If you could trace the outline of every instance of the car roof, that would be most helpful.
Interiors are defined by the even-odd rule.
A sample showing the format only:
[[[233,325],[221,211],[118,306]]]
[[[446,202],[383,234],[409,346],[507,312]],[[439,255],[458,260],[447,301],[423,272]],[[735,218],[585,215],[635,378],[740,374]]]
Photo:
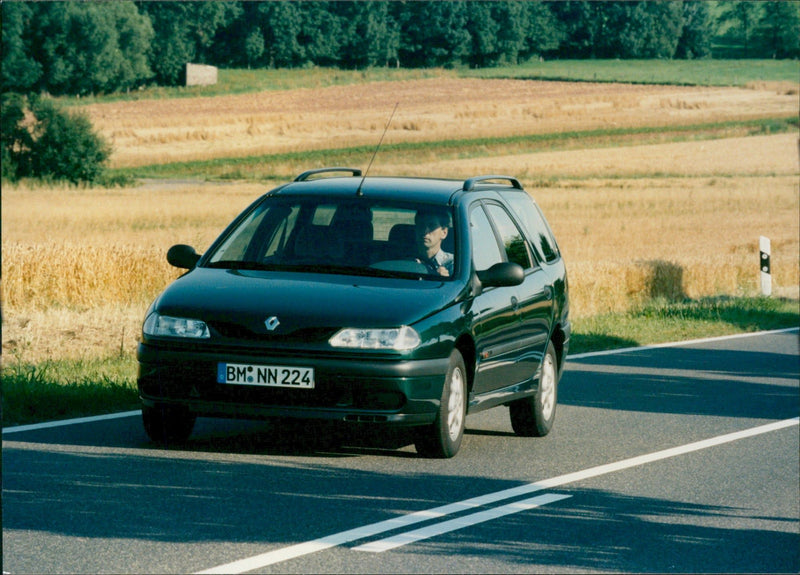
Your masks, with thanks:
[[[313,195],[322,194],[333,197],[344,197],[361,195],[366,198],[379,199],[402,199],[410,201],[441,203],[446,204],[454,193],[461,189],[462,181],[428,178],[386,177],[373,176],[364,179],[362,184],[362,177],[328,177],[319,179],[291,182],[273,192],[282,196],[287,195]]]
[[[269,195],[315,195],[322,194],[332,197],[362,197],[374,199],[400,199],[417,202],[447,204],[452,201],[454,194],[462,191],[505,190],[523,190],[517,179],[507,176],[480,176],[464,180],[423,177],[376,176],[362,177],[359,169],[333,169],[329,171],[353,171],[353,176],[342,176],[315,178],[310,177],[329,170],[324,169],[306,172],[297,177],[294,181],[271,191]],[[497,179],[508,180],[506,184],[490,183]]]

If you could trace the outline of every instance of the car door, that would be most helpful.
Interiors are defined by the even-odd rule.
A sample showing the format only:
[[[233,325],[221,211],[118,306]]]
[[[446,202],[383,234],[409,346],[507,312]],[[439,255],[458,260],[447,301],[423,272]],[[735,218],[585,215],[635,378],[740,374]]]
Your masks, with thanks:
[[[535,253],[518,224],[501,204],[489,203],[486,208],[500,236],[508,261],[519,264],[525,270],[523,284],[515,287],[517,302],[516,310],[519,317],[519,326],[516,332],[516,354],[512,376],[514,383],[530,380],[537,370],[545,353],[553,316],[553,291],[548,270],[539,265]]]
[[[473,392],[484,393],[528,382],[536,372],[546,345],[552,306],[552,293],[548,290],[546,274],[534,261],[531,250],[519,228],[507,211],[500,204],[486,201],[472,207],[470,218],[473,247],[473,261],[476,270],[483,270],[498,262],[509,261],[520,264],[526,272],[524,282],[520,286],[487,288],[476,299],[473,306],[474,313],[473,324],[476,339],[477,365]]]

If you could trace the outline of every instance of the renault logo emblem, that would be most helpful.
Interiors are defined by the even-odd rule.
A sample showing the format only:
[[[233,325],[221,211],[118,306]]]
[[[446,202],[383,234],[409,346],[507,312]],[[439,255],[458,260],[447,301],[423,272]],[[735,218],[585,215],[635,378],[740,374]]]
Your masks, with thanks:
[[[270,316],[265,322],[265,324],[266,328],[270,331],[274,331],[280,324],[280,322],[277,316]]]

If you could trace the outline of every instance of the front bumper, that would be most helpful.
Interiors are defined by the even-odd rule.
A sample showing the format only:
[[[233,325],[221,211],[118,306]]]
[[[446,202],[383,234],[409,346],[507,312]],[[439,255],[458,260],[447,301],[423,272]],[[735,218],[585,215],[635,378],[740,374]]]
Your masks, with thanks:
[[[182,405],[199,416],[246,418],[295,418],[360,423],[378,423],[396,426],[424,425],[434,421],[440,402],[449,359],[406,360],[362,357],[342,358],[286,355],[272,356],[176,349],[141,343],[138,349],[139,370],[138,383],[140,397],[144,406],[167,405]],[[314,389],[296,389],[220,384],[216,381],[218,363],[274,364],[315,368],[315,385]]]

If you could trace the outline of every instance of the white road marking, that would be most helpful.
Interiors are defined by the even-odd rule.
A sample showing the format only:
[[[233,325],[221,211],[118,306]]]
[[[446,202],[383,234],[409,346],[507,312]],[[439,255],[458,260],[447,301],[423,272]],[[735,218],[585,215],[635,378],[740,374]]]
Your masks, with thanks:
[[[620,354],[625,353],[646,351],[653,349],[676,347],[731,340],[757,336],[771,335],[784,333],[799,332],[800,328],[795,327],[766,331],[742,333],[715,337],[648,345],[625,348],[621,348],[576,354],[571,354],[567,356],[567,362],[574,359],[580,359],[594,357]]]
[[[551,503],[572,497],[572,495],[558,494],[546,494],[464,516],[404,533],[378,541],[364,544],[354,548],[352,550],[378,553],[393,549],[422,540],[440,535],[512,514],[536,508]]]
[[[2,435],[27,431],[44,429],[85,423],[89,423],[107,420],[116,419],[141,415],[141,410],[133,410],[135,411],[122,412],[103,415],[60,420],[34,424],[6,427],[2,429]]]
[[[242,573],[278,563],[418,523],[473,509],[482,506],[548,489],[682,455],[798,425],[800,421],[798,417],[743,430],[615,462],[496,492],[431,509],[413,513],[346,531],[311,541],[279,549],[205,570],[198,573]]]

